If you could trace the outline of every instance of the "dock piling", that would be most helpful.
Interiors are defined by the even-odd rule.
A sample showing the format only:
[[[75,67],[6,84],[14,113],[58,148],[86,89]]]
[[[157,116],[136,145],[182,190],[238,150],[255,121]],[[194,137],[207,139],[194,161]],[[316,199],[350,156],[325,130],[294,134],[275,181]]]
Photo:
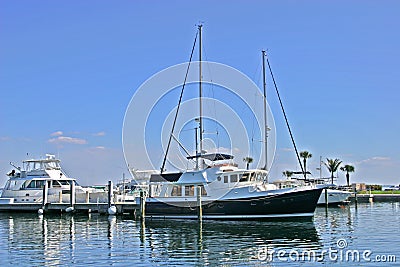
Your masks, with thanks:
[[[108,207],[111,207],[113,199],[112,200],[113,196],[113,185],[112,181],[108,181]]]
[[[140,191],[140,219],[143,220],[145,219],[145,193],[142,189],[142,191]]]
[[[197,199],[198,215],[198,219],[201,223],[202,219],[202,206],[201,195],[201,191],[202,191],[200,186],[197,186]]]
[[[75,183],[73,180],[70,185],[70,203],[71,207],[73,207],[76,201],[75,196],[76,198],[75,189]]]
[[[86,203],[90,203],[90,195],[89,191],[86,191],[85,200]]]
[[[355,204],[357,207],[358,202],[357,193],[357,191],[354,191],[355,199]]]
[[[45,183],[43,189],[43,193],[42,204],[44,210],[45,207],[48,202],[48,181],[45,181]]]
[[[372,203],[374,202],[374,196],[375,195],[371,194],[369,196],[369,202]]]
[[[329,205],[328,200],[328,193],[327,188],[324,189],[325,195],[325,201],[327,207]]]

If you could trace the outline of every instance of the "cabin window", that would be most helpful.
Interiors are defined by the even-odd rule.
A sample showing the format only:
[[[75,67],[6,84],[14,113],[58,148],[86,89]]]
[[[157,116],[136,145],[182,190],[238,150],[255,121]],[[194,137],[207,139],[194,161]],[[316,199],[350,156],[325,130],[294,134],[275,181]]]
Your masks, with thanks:
[[[34,162],[33,164],[33,168],[34,170],[38,170],[43,169],[41,162]]]
[[[180,186],[175,185],[175,187],[174,185],[171,192],[171,196],[182,196],[182,187]]]
[[[238,175],[236,174],[234,174],[230,176],[230,180],[231,178],[230,182],[232,183],[236,183],[238,180]]]
[[[54,180],[52,182],[52,186],[55,187],[61,187],[61,185],[58,181]]]
[[[44,186],[46,181],[44,180],[33,180],[25,187],[28,188],[32,189],[43,188]]]
[[[23,183],[22,184],[20,188],[20,189],[24,189],[27,188],[28,184],[29,186],[30,181],[28,180]]]
[[[7,190],[11,189],[10,188],[11,181],[9,179],[6,183],[6,184],[4,188]]]
[[[207,196],[207,193],[203,185],[199,185],[199,186],[201,190],[201,196]]]
[[[249,179],[249,175],[251,174],[247,173],[245,173],[241,175],[240,178],[239,182],[247,182]]]
[[[186,185],[185,188],[185,196],[194,196],[194,185]]]
[[[224,183],[228,183],[228,176],[224,176]]]
[[[62,185],[70,185],[69,181],[65,180],[59,180],[59,183]]]

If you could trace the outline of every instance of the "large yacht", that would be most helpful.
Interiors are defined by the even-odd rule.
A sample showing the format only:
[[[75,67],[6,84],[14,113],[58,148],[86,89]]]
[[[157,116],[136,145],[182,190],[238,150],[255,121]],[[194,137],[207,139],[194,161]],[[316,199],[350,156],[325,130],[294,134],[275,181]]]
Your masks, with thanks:
[[[280,217],[312,217],[318,200],[323,189],[315,186],[307,186],[280,189],[267,181],[267,171],[258,169],[250,170],[237,168],[234,163],[226,163],[227,159],[232,160],[234,156],[223,154],[204,154],[200,157],[212,163],[205,168],[178,173],[153,174],[150,179],[149,196],[146,203],[146,215],[150,217],[167,218],[197,218],[198,214],[197,208],[201,205],[202,209],[202,215],[204,219],[258,219]]]
[[[8,179],[4,187],[1,195],[0,202],[9,204],[16,203],[40,203],[43,198],[43,188],[47,182],[48,188],[48,197],[50,202],[68,202],[70,197],[70,192],[71,184],[75,183],[76,201],[78,202],[86,197],[86,192],[90,192],[92,199],[104,201],[106,194],[94,188],[84,188],[77,183],[76,179],[68,177],[65,172],[61,169],[60,162],[54,155],[46,154],[45,159],[30,159],[22,161],[22,167],[11,164],[14,168],[11,172],[8,173]]]
[[[154,218],[173,218],[236,219],[259,219],[281,217],[312,217],[323,188],[312,185],[290,188],[279,189],[275,185],[268,182],[267,135],[268,128],[267,121],[265,78],[264,74],[264,93],[263,97],[264,115],[263,136],[264,150],[264,166],[260,169],[240,169],[233,161],[233,155],[221,153],[209,153],[202,148],[204,128],[202,110],[202,80],[201,35],[202,25],[198,25],[199,44],[199,75],[198,79],[199,89],[199,116],[193,119],[200,124],[196,127],[195,150],[195,155],[191,155],[185,148],[187,159],[195,161],[195,167],[181,172],[165,172],[165,168],[170,145],[172,139],[177,140],[180,147],[184,147],[173,134],[176,120],[181,102],[185,83],[183,84],[181,94],[176,111],[175,118],[161,168],[159,173],[150,175],[149,190],[149,196],[146,201],[146,216]],[[263,63],[264,63],[265,51],[263,51]],[[265,63],[263,65],[263,73],[265,73]]]

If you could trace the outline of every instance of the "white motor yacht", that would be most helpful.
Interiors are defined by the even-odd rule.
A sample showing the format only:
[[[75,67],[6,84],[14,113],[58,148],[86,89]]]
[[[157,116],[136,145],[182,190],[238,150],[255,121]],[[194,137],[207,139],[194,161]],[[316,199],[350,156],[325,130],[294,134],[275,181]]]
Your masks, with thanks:
[[[46,158],[42,159],[29,159],[22,162],[24,166],[20,167],[10,163],[15,168],[10,172],[8,174],[8,179],[3,189],[0,199],[0,203],[6,204],[19,203],[40,203],[43,199],[43,188],[47,182],[48,188],[48,202],[68,202],[70,198],[71,183],[75,184],[76,202],[84,202],[88,191],[89,192],[91,201],[107,201],[107,194],[102,190],[94,188],[85,188],[77,184],[76,179],[68,177],[65,172],[61,169],[60,160],[56,159],[54,155],[46,154]]]
[[[348,203],[348,200],[351,195],[351,192],[343,190],[338,189],[336,185],[329,185],[322,181],[322,179],[309,179],[307,184],[314,184],[318,187],[324,188],[327,190],[323,190],[318,200],[318,205],[326,205],[327,200],[329,205],[337,205],[344,204]],[[305,185],[304,179],[292,178],[283,180],[279,180],[272,182],[279,188],[293,188]],[[326,193],[328,194],[326,199]]]

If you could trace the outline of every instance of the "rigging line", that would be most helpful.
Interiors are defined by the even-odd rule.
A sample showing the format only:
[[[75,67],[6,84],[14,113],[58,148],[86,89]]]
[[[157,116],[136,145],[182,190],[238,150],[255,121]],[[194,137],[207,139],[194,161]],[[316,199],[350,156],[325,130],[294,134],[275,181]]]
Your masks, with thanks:
[[[273,73],[267,56],[266,59],[270,73],[272,79],[274,84],[275,90],[277,94],[280,105],[286,122],[291,139],[292,142],[294,147],[299,164],[301,168],[301,170],[306,180],[306,174],[301,163],[301,162],[297,148],[295,142],[287,117],[281,99],[276,82]]]
[[[163,173],[167,157],[171,142],[176,123],[178,114],[179,113],[180,105],[182,101],[183,94],[187,79],[190,66],[194,52],[195,47],[199,31],[197,31],[195,38],[194,43],[192,48],[190,57],[185,76],[181,91],[180,96],[178,103],[177,109],[175,115],[174,120],[169,138],[166,151],[165,154],[161,168],[161,173]]]
[[[172,134],[172,136],[173,138],[184,151],[189,157],[190,155],[190,153],[188,151],[182,144],[175,136],[175,135]]]

